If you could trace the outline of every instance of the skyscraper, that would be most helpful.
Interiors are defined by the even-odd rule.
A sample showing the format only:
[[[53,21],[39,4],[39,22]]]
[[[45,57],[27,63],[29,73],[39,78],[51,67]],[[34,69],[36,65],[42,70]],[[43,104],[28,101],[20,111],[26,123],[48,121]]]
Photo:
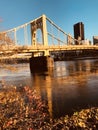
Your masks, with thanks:
[[[84,36],[84,24],[81,22],[74,24],[74,38],[80,41],[85,39]],[[76,42],[76,44],[79,44],[79,42]]]

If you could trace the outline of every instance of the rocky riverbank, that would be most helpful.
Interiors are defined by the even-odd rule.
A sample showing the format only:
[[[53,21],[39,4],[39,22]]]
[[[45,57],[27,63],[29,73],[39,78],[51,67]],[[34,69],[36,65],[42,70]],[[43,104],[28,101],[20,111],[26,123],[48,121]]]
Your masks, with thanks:
[[[40,96],[37,94],[35,90],[33,90],[26,86],[23,88],[17,88],[13,86],[8,88],[5,87],[7,86],[3,86],[3,87],[0,91],[0,130],[98,130],[98,109],[97,107],[93,107],[86,109],[84,109],[78,112],[76,112],[70,117],[67,115],[64,116],[59,119],[52,119],[50,118],[46,101],[42,101]]]

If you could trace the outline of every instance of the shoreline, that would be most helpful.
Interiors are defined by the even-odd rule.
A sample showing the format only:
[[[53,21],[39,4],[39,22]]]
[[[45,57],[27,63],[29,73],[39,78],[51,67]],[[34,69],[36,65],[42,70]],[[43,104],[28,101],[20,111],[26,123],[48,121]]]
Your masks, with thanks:
[[[12,58],[6,57],[8,58],[0,58],[0,63],[12,64],[15,63],[29,63],[30,59],[30,57],[22,58]],[[94,59],[98,59],[98,56],[92,57],[88,57],[90,56],[86,57],[88,56],[84,57],[73,57],[59,58],[54,58],[54,62],[59,61],[65,61],[78,60],[83,60]]]

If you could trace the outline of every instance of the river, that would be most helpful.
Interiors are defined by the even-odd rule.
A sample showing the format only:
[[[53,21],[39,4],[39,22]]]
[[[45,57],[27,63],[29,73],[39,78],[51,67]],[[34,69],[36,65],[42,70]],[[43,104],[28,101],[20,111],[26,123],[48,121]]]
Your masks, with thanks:
[[[11,86],[9,85],[20,87],[25,86],[29,86],[33,89],[37,89],[36,90],[40,95],[43,100],[47,100],[48,102],[49,110],[51,117],[56,118],[58,118],[65,115],[66,114],[71,114],[75,111],[85,108],[93,106],[98,106],[98,59],[84,59],[86,60],[81,59],[83,60],[65,61],[58,61],[54,63],[54,69],[44,73],[40,73],[32,74],[30,73],[29,64],[30,63],[25,63],[17,64],[9,65],[11,64],[5,65],[1,64],[0,69],[0,87],[1,89],[3,85],[7,86]]]

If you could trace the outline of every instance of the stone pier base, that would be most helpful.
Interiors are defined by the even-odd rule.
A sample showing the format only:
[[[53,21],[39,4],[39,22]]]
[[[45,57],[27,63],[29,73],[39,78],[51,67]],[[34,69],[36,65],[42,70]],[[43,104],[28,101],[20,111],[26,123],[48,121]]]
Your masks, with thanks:
[[[54,62],[53,58],[52,58],[48,56],[41,56],[37,57],[34,57],[30,58],[30,69],[31,73],[36,72],[48,71],[49,68],[53,68],[54,66]]]

